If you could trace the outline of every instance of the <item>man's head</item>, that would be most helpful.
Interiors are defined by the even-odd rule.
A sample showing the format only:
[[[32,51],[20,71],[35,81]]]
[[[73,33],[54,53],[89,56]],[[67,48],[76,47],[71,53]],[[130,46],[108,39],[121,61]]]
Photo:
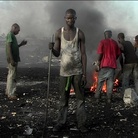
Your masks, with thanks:
[[[15,34],[13,35],[17,35],[18,34],[20,30],[20,26],[16,23],[14,23],[11,27],[11,32]]]
[[[138,46],[138,35],[136,36],[135,37],[135,41]]]
[[[121,43],[124,41],[125,37],[124,33],[119,33],[118,36],[118,42]]]
[[[66,21],[66,24],[69,26],[73,26],[75,22],[76,18],[77,19],[76,15],[76,11],[73,9],[68,9],[65,13],[65,17],[64,17]]]
[[[105,40],[107,38],[111,38],[112,36],[112,31],[108,29],[107,28],[104,32]]]

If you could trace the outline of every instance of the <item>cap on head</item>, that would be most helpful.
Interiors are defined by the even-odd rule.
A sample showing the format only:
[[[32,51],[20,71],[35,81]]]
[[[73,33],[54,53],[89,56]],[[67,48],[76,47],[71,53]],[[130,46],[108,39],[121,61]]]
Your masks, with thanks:
[[[109,29],[105,29],[104,32],[104,33],[107,32],[111,32],[111,33],[113,32]]]

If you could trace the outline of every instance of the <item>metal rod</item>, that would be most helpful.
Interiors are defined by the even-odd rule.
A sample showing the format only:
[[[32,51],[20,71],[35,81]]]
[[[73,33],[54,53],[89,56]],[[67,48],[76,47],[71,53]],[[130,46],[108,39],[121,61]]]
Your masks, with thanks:
[[[50,82],[51,68],[51,63],[52,55],[52,51],[51,48],[49,52],[48,63],[48,78],[47,87],[46,100],[46,105],[45,118],[45,123],[44,127],[43,136],[41,137],[44,137],[45,133],[44,135],[45,131],[45,127],[47,130],[48,123],[47,125],[48,115],[48,108],[49,104],[48,106],[49,101],[48,103],[49,97],[50,86]],[[54,42],[54,35],[52,35],[51,40],[51,42]],[[47,134],[47,133],[46,132],[46,134]]]
[[[50,86],[50,82],[51,68],[51,64],[52,54],[52,50],[50,49],[48,61],[49,61],[48,68],[48,78],[47,91],[46,102],[47,100],[46,109],[46,127],[47,125],[48,111],[48,104],[49,94]],[[52,35],[51,40],[52,43],[54,40],[54,35]]]

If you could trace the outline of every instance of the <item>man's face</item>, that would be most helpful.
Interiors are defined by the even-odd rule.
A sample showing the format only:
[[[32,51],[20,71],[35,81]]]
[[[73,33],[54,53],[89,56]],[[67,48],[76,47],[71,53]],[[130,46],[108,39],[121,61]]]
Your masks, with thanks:
[[[135,39],[135,43],[138,44],[138,39]]]
[[[103,34],[105,34],[105,38],[111,38],[112,36],[112,32],[108,31]]]
[[[121,37],[118,36],[118,42],[121,43],[122,41]]]
[[[75,22],[76,18],[77,17],[73,14],[69,13],[67,13],[65,17],[66,24],[69,26],[73,26]]]
[[[118,37],[118,41],[119,43],[123,43],[124,39],[119,36]]]
[[[20,29],[21,28],[17,26],[13,26],[14,34],[17,35],[19,33]]]

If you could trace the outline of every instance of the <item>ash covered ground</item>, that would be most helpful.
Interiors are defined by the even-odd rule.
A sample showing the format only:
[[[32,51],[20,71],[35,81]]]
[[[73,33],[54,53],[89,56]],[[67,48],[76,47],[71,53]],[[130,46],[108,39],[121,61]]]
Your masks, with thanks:
[[[0,138],[56,138],[90,138],[138,138],[138,106],[126,106],[121,99],[120,94],[121,88],[118,88],[118,91],[113,93],[113,101],[111,104],[107,104],[105,98],[105,94],[103,93],[101,102],[98,104],[95,103],[94,98],[94,93],[90,92],[87,89],[85,93],[86,97],[86,110],[88,115],[87,126],[89,128],[89,132],[85,134],[79,132],[76,127],[76,114],[75,116],[76,102],[75,95],[71,95],[70,97],[68,113],[68,121],[66,126],[62,132],[54,133],[53,134],[52,129],[56,122],[58,112],[59,96],[58,98],[59,75],[58,69],[55,67],[52,68],[51,73],[50,89],[49,93],[48,104],[48,109],[46,111],[47,103],[46,99],[47,93],[47,82],[48,78],[47,68],[21,68],[19,67],[18,71],[18,75],[17,92],[19,96],[18,100],[11,101],[6,97],[5,92],[7,72],[7,68],[0,68]],[[45,114],[48,110],[48,115]]]

